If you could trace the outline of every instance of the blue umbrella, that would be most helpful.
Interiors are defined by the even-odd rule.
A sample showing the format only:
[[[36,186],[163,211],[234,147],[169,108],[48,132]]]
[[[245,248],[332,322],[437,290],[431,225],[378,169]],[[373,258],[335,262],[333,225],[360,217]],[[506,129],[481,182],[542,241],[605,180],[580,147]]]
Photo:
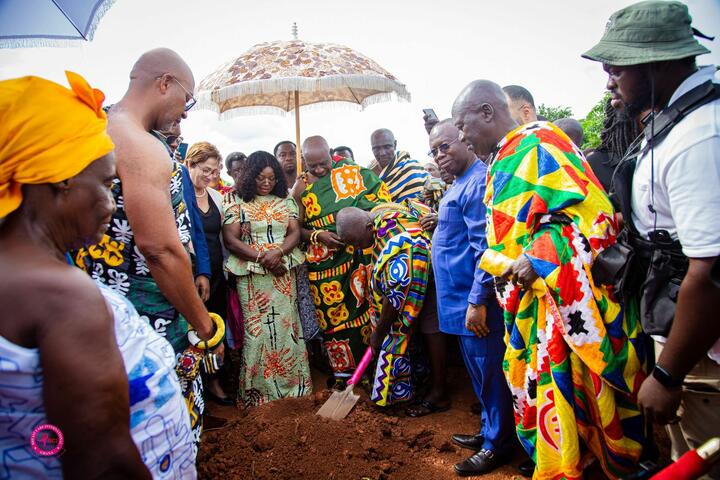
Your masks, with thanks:
[[[0,0],[0,48],[36,47],[55,46],[66,46],[79,42],[89,41],[93,38],[97,25],[102,17],[116,0]]]

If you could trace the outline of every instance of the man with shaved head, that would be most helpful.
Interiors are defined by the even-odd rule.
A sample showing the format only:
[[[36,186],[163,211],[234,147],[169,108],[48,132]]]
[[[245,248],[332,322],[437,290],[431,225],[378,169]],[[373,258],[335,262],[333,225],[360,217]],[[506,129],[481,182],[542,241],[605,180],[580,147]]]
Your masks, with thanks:
[[[599,253],[616,241],[617,226],[612,205],[581,152],[560,129],[548,122],[534,122],[517,129],[500,86],[484,79],[471,82],[457,97],[452,109],[454,124],[462,130],[464,141],[473,145],[475,152],[491,154],[486,191],[488,248],[481,259],[480,267],[495,276],[498,297],[504,314],[506,349],[503,367],[514,401],[518,439],[536,464],[537,478],[582,478],[587,453],[594,455],[609,478],[621,476],[638,463],[643,441],[643,420],[636,402],[637,390],[644,376],[645,344],[635,312],[626,310],[607,286],[594,281],[589,272]]]
[[[532,94],[524,87],[517,85],[508,85],[502,88],[507,98],[509,109],[512,117],[520,126],[538,120],[535,104]]]
[[[196,101],[192,93],[195,86],[193,74],[187,64],[172,50],[161,48],[144,53],[131,70],[129,87],[124,97],[109,110],[108,132],[116,146],[117,178],[112,189],[117,208],[109,228],[99,244],[79,252],[77,262],[94,277],[125,296],[152,327],[169,341],[177,356],[189,348],[188,331],[189,325],[202,341],[212,338],[216,329],[195,287],[189,252],[190,237],[188,209],[183,199],[182,176],[180,164],[171,160],[165,147],[151,132],[169,130],[174,122],[182,121]],[[201,382],[198,373],[200,357],[195,356],[178,365],[177,370],[190,415],[195,440],[199,441],[203,406]],[[214,352],[222,356],[222,342]]]
[[[370,339],[371,330],[370,319],[372,312],[368,287],[368,271],[372,260],[360,250],[343,243],[336,233],[336,216],[341,209],[347,207],[357,207],[363,210],[370,210],[379,203],[390,201],[387,188],[373,172],[344,158],[333,164],[329,145],[323,137],[313,136],[303,141],[302,152],[308,170],[317,180],[307,186],[301,195],[302,239],[308,243],[307,259],[311,292],[316,309],[319,325],[324,333],[324,342],[333,371],[336,388],[344,388],[345,383],[358,365]]]
[[[569,137],[578,148],[581,148],[584,142],[584,134],[582,126],[580,122],[573,118],[568,117],[559,119],[554,122],[553,123]]]
[[[337,232],[343,242],[358,249],[372,248],[372,262],[369,269],[369,276],[373,299],[378,318],[369,342],[378,361],[370,399],[379,406],[389,406],[414,399],[413,367],[410,357],[410,339],[420,318],[426,298],[429,284],[430,264],[431,234],[422,228],[419,219],[430,213],[430,209],[419,202],[408,201],[401,204],[391,204],[379,205],[369,212],[353,207],[344,208],[337,214]],[[449,410],[449,402],[445,402],[438,410]]]
[[[382,128],[373,132],[371,136],[371,145],[374,157],[380,169],[379,177],[388,187],[392,200],[399,203],[407,199],[422,201],[424,185],[429,175],[424,169],[422,164],[418,161],[410,158],[409,152],[397,151],[397,143],[393,133],[388,129]]]

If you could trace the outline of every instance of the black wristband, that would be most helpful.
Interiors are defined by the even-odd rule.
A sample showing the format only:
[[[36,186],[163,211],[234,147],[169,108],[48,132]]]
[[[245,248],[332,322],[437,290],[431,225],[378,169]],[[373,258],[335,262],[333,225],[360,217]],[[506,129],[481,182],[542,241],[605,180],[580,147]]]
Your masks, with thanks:
[[[669,372],[659,365],[656,364],[652,372],[653,377],[657,380],[660,384],[669,389],[677,389],[681,387],[683,383],[683,379],[677,379],[672,376]]]

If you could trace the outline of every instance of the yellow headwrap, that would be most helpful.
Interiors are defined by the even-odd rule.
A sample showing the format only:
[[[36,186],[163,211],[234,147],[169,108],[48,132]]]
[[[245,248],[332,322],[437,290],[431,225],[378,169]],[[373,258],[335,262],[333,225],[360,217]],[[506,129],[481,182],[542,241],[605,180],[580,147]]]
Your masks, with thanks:
[[[100,90],[94,89],[80,75],[66,71],[71,90],[53,82],[37,77],[29,76],[0,82],[0,218],[4,217],[19,207],[22,202],[22,185],[59,182],[77,175],[92,162],[113,150],[114,144],[106,132],[107,118],[102,109],[104,95]]]

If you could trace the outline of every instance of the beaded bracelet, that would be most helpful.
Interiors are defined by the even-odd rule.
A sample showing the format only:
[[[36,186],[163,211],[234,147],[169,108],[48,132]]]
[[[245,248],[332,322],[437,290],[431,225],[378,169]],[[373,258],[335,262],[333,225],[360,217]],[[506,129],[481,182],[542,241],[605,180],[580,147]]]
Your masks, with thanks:
[[[209,312],[210,319],[213,321],[215,328],[215,333],[212,338],[205,340],[200,339],[195,329],[189,330],[187,334],[188,339],[192,346],[200,349],[207,350],[214,348],[221,343],[225,334],[225,324],[222,318],[217,314]]]

